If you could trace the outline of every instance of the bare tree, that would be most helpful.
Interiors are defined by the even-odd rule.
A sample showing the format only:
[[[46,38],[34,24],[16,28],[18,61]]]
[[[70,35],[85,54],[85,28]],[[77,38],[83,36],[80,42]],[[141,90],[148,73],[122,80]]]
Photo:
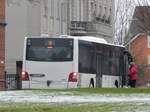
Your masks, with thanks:
[[[136,23],[140,30],[144,32],[144,31],[147,32],[145,31],[150,31],[150,21],[149,23],[150,17],[150,13],[149,9],[150,10],[148,6],[150,6],[150,0],[116,0],[116,11],[115,18],[116,16],[115,24],[116,28],[115,26],[115,43],[118,44],[122,44],[120,45],[124,44],[124,40],[126,37],[128,41],[131,38],[128,38],[130,33],[129,28],[130,24],[132,23]],[[133,16],[135,9],[136,6],[141,6],[142,8],[142,9],[139,14],[138,14],[136,18],[133,17]]]
[[[129,28],[128,34],[131,34],[127,36],[126,35],[126,39],[127,43],[129,40],[129,43],[131,39],[140,33],[140,34],[144,34],[143,35],[143,37],[145,37],[145,33],[149,32],[150,30],[150,0],[133,0],[133,4],[137,7],[133,8],[135,9],[132,18],[133,21],[131,21],[130,30]],[[135,43],[131,44],[130,48],[132,49],[129,49],[132,54],[133,57],[135,62],[138,64],[139,72],[139,76],[140,78],[138,79],[142,80],[142,84],[143,82],[145,85],[150,78],[150,74],[149,76],[150,70],[149,72],[149,67],[147,59],[149,57],[146,55],[142,55],[147,52],[147,46],[145,45],[141,42],[139,44]],[[135,45],[139,45],[137,46],[135,48]],[[141,36],[142,36],[142,35],[139,35]]]
[[[130,32],[131,34],[131,36],[133,36],[139,33],[145,33],[150,32],[150,0],[144,0],[142,1],[138,0],[134,0],[135,4],[136,2],[136,7],[134,13],[133,18],[135,18],[135,21],[132,21],[130,28],[129,34]],[[141,52],[138,52],[138,54],[134,54],[137,56],[141,54],[144,49],[142,47],[141,50],[142,48]],[[129,41],[130,40],[132,37],[129,37]]]
[[[127,34],[127,30],[129,26],[129,21],[131,18],[130,14],[131,15],[132,15],[134,7],[133,2],[133,0],[122,0],[124,1],[120,0],[116,0],[116,9],[115,18],[116,16],[115,23],[115,43],[118,44],[122,45],[123,44],[125,35]]]
[[[149,28],[150,24],[150,20],[149,22],[150,18],[150,0],[144,0],[142,1],[138,0],[134,0],[134,2],[132,3],[134,3],[136,7],[134,9],[134,13],[131,20],[132,20],[131,23],[130,27],[128,31],[128,34],[130,35],[126,35],[125,39],[125,43],[129,43],[127,42],[130,41],[132,37],[133,37],[139,33],[146,33],[150,31],[150,26]]]

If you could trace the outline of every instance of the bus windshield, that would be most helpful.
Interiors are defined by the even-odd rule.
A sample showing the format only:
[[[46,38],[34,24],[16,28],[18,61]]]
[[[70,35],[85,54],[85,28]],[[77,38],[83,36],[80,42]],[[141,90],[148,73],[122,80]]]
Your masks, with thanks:
[[[73,39],[69,39],[55,38],[28,38],[27,41],[27,47],[26,52],[27,50],[26,56],[26,60],[37,61],[72,61],[73,59]]]

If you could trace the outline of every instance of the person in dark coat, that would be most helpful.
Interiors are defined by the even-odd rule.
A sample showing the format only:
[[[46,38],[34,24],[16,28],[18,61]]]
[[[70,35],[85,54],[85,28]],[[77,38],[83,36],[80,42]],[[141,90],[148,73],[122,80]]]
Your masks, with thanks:
[[[133,88],[135,88],[137,79],[138,79],[138,69],[134,62],[131,62],[130,65],[129,72],[130,86]]]

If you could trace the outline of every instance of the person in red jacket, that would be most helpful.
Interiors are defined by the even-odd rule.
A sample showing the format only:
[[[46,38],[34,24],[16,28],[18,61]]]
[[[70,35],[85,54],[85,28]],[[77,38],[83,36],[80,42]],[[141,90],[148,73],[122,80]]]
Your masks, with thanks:
[[[131,62],[130,65],[129,72],[130,86],[133,88],[135,88],[136,84],[136,80],[138,79],[138,69],[134,62]]]

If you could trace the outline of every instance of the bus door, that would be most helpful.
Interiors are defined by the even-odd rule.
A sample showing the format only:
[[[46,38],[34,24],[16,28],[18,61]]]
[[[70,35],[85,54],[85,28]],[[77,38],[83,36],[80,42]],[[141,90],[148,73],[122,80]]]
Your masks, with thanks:
[[[96,54],[96,87],[102,87],[102,61],[101,57],[103,57],[99,54]]]
[[[128,76],[129,64],[132,60],[133,62],[133,58],[129,51],[126,50],[122,53],[124,53],[123,62],[124,60],[123,64],[124,74],[122,77],[122,88],[124,86],[128,86],[128,79],[129,81]]]

